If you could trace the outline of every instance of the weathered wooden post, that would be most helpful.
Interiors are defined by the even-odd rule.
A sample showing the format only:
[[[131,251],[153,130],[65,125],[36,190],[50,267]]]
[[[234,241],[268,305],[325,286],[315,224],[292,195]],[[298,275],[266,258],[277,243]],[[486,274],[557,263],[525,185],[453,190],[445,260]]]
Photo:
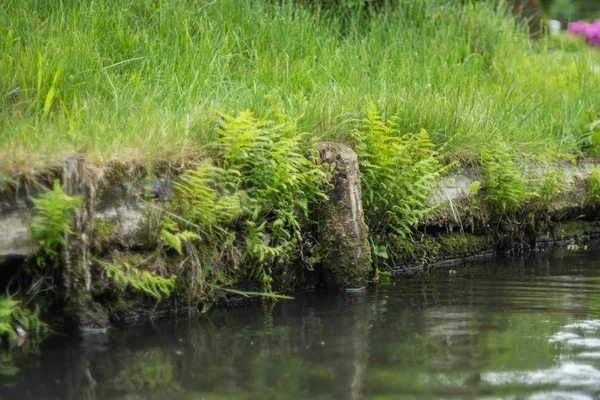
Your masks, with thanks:
[[[75,210],[69,232],[65,232],[65,243],[62,249],[61,257],[62,265],[62,276],[65,304],[65,324],[68,330],[80,333],[86,330],[104,328],[108,327],[108,315],[106,310],[92,300],[91,293],[90,248],[92,243],[95,191],[93,185],[88,182],[84,155],[66,157],[63,172],[63,184],[65,193],[71,196],[79,196],[83,199],[81,206]]]
[[[318,238],[321,249],[321,260],[325,283],[329,288],[336,289],[361,288],[367,284],[371,268],[371,253],[367,237],[367,228],[364,221],[361,198],[361,185],[359,167],[356,153],[349,147],[338,143],[322,142],[316,145],[323,163],[329,164],[332,185],[328,192],[329,201],[324,204],[319,212]]]

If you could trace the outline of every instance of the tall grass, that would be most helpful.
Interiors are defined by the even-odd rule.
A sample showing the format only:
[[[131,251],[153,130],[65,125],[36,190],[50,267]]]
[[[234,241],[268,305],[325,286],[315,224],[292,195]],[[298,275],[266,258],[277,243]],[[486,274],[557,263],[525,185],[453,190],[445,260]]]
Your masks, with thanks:
[[[276,109],[300,118],[300,128],[319,137],[345,141],[370,100],[376,102],[386,115],[399,114],[400,131],[411,132],[427,129],[436,145],[445,144],[450,156],[467,159],[477,155],[482,144],[501,140],[520,150],[540,151],[550,147],[569,152],[577,152],[589,117],[598,118],[600,100],[600,72],[587,52],[580,55],[548,50],[548,41],[533,42],[506,12],[486,2],[471,3],[448,0],[403,0],[398,8],[369,16],[348,14],[343,18],[282,2],[259,0],[127,0],[116,2],[105,0],[4,0],[0,6],[0,172],[36,171],[60,161],[63,155],[85,147],[92,160],[102,162],[118,159],[142,163],[152,159],[183,160],[201,156],[203,145],[215,139],[214,127],[220,113],[235,113],[246,108],[261,118]]]

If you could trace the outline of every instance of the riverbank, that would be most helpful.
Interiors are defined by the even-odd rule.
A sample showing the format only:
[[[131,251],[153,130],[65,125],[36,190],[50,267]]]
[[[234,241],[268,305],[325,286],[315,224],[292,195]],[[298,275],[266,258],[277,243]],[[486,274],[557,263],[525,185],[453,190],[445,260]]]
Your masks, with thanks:
[[[519,254],[542,251],[557,245],[584,246],[586,242],[600,236],[600,221],[598,217],[598,190],[600,183],[596,162],[583,160],[530,161],[526,166],[503,160],[501,172],[493,167],[500,161],[489,157],[481,166],[448,170],[434,177],[422,209],[413,211],[420,219],[407,231],[381,229],[370,211],[348,209],[370,231],[364,242],[352,242],[352,251],[365,250],[369,255],[365,265],[342,263],[339,255],[329,262],[324,255],[344,244],[355,225],[334,218],[334,232],[330,231],[321,216],[333,192],[345,193],[349,179],[359,185],[356,193],[336,200],[345,209],[357,194],[359,203],[368,204],[359,182],[365,180],[369,170],[349,169],[355,177],[350,179],[347,170],[337,185],[330,174],[330,195],[324,199],[314,199],[306,206],[310,216],[302,224],[299,241],[290,242],[288,253],[276,253],[277,247],[266,234],[260,237],[265,250],[262,259],[248,257],[250,231],[240,221],[207,225],[210,229],[229,233],[227,242],[199,240],[205,233],[191,220],[180,221],[185,214],[177,214],[184,185],[190,182],[190,175],[157,179],[114,180],[92,185],[97,195],[89,206],[92,228],[84,233],[90,238],[85,263],[89,277],[89,289],[81,291],[103,316],[88,311],[80,324],[96,329],[114,325],[137,323],[162,315],[181,312],[196,313],[208,310],[212,305],[238,303],[249,296],[280,297],[279,293],[293,295],[294,291],[353,288],[368,277],[375,283],[389,273],[397,277],[427,274],[440,266],[453,271],[466,261],[506,254]],[[47,240],[53,232],[39,222],[40,215],[67,203],[59,186],[50,191],[3,201],[0,216],[5,233],[0,241],[0,281],[11,293],[17,287],[27,287],[28,300],[40,305],[54,328],[65,331],[70,323],[62,317],[71,307],[65,301],[65,244],[58,241],[69,227],[73,209],[59,211],[67,216],[53,247],[35,240],[33,225],[42,230]],[[210,190],[217,182],[197,178],[193,190]],[[328,164],[316,163],[319,168],[344,165],[334,158]],[[217,196],[204,205],[213,209],[223,200]],[[347,148],[349,158],[359,163],[365,160]],[[323,233],[346,240],[327,242]],[[514,189],[527,186],[517,199]],[[40,197],[51,203],[40,208]],[[508,183],[511,190],[499,185],[495,181]],[[274,217],[264,213],[264,224]],[[228,209],[236,203],[227,202]]]
[[[395,260],[388,261],[393,270],[400,270],[402,266],[411,267],[424,261],[429,263],[473,256],[478,253],[489,254],[497,248],[509,251],[514,247],[534,251],[545,244],[554,242],[564,244],[571,240],[584,241],[596,237],[596,203],[591,192],[591,176],[594,169],[600,166],[600,162],[581,160],[561,163],[551,166],[552,170],[559,169],[562,176],[560,185],[567,189],[543,207],[518,210],[519,218],[494,209],[486,200],[487,192],[485,185],[486,178],[479,167],[459,168],[449,175],[439,178],[435,191],[427,201],[432,210],[416,226],[411,239],[397,240],[398,246],[407,246],[406,255],[399,250]],[[97,247],[106,249],[117,248],[134,251],[146,247],[144,228],[149,210],[159,213],[167,208],[174,195],[174,188],[180,178],[176,176],[157,178],[150,180],[138,176],[129,180],[105,180],[98,188],[99,194],[95,207],[95,228],[94,239]],[[0,239],[0,263],[5,266],[13,262],[23,262],[30,254],[38,252],[42,248],[31,241],[28,225],[34,216],[33,201],[48,189],[38,188],[25,196],[16,194],[4,198],[0,203],[0,220],[6,232]],[[414,250],[421,245],[430,252],[437,247],[445,247],[440,261],[434,253],[427,257],[427,251],[419,252]],[[440,243],[429,246],[425,243],[432,239]],[[509,235],[505,232],[513,229],[519,234]],[[46,177],[45,181],[52,181],[53,177]],[[453,244],[450,238],[456,238],[457,242]],[[507,239],[515,239],[518,243],[512,242]]]
[[[389,273],[423,272],[439,263],[502,252],[521,252],[595,232],[600,191],[600,173],[597,169],[600,87],[597,55],[575,39],[544,37],[532,42],[528,31],[507,10],[484,2],[415,1],[402,7],[383,7],[376,12],[334,13],[306,5],[259,1],[181,2],[156,6],[137,0],[115,7],[106,2],[67,4],[12,1],[0,10],[0,32],[6,32],[0,86],[0,218],[6,234],[0,238],[0,283],[10,296],[20,295],[25,303],[4,302],[8,309],[0,331],[15,339],[18,313],[37,302],[44,313],[62,317],[52,324],[65,330],[105,329],[108,324],[168,310],[205,311],[215,302],[241,296],[276,298],[299,289],[358,289]]]

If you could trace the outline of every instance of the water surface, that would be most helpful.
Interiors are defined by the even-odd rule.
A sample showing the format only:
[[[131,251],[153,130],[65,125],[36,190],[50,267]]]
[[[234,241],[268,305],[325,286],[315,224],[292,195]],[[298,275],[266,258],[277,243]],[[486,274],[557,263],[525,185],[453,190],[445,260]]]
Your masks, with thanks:
[[[304,294],[272,306],[258,306],[212,311],[205,317],[168,319],[144,326],[121,330],[110,335],[89,337],[84,344],[64,338],[51,338],[41,345],[38,354],[20,354],[0,360],[0,399],[170,399],[531,399],[592,399],[600,397],[600,250],[590,249],[562,250],[532,257],[489,260],[451,270],[438,271],[426,277],[397,280],[386,287],[373,288],[364,293],[347,293],[340,295]]]

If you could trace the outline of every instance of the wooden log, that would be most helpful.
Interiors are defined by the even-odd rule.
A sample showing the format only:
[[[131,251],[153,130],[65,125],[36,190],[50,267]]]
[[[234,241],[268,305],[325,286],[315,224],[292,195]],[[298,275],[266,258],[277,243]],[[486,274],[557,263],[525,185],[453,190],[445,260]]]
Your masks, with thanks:
[[[329,200],[320,207],[319,214],[318,239],[321,246],[321,261],[325,284],[329,288],[336,290],[342,289],[361,288],[366,286],[372,268],[370,247],[367,240],[367,228],[364,221],[361,198],[361,188],[360,173],[356,153],[350,148],[342,144],[327,142],[317,144],[322,162],[330,165],[331,181],[332,186],[328,191]]]
[[[91,329],[104,329],[108,327],[108,314],[105,309],[93,301],[91,294],[90,249],[93,242],[92,237],[94,229],[94,207],[95,191],[93,185],[88,181],[85,164],[85,157],[81,155],[66,157],[63,172],[63,184],[65,193],[71,196],[79,196],[83,199],[81,206],[76,209],[73,215],[70,231],[65,233],[65,243],[61,252],[62,270],[61,274],[65,301],[65,325],[68,330],[79,334]]]

